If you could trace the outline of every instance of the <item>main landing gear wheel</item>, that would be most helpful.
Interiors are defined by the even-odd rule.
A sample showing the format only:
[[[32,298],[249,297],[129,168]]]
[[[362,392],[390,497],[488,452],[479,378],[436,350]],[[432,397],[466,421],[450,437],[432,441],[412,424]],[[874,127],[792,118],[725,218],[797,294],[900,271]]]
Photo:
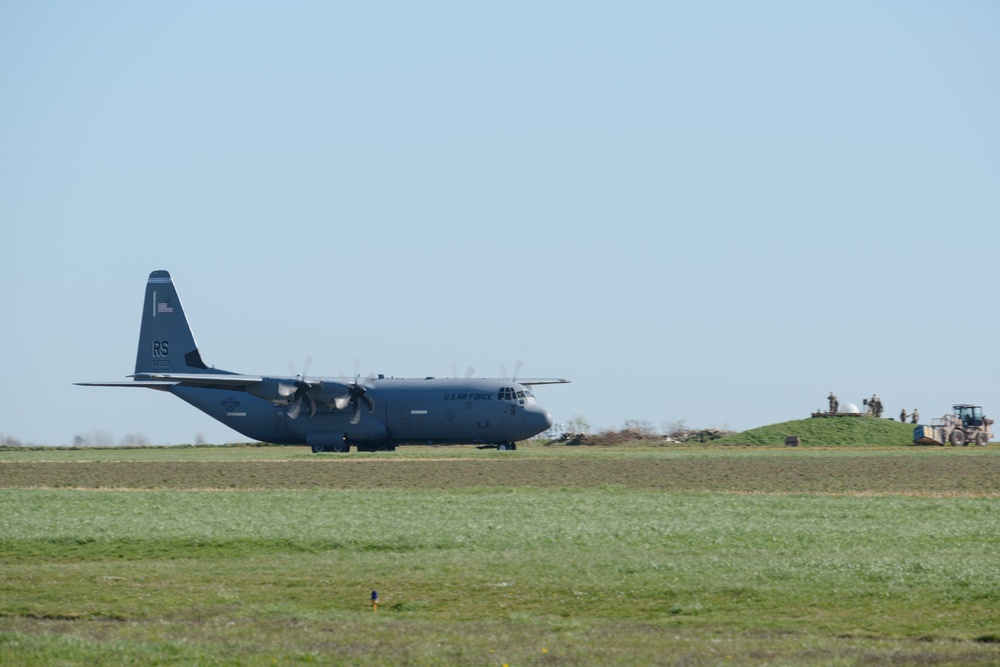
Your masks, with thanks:
[[[516,443],[511,441],[506,442],[502,442],[497,445],[497,451],[511,451],[517,449]]]
[[[311,445],[311,449],[313,453],[327,453],[331,452],[338,453],[346,453],[350,451],[351,444],[350,441],[345,438],[342,442],[337,442],[327,445]]]

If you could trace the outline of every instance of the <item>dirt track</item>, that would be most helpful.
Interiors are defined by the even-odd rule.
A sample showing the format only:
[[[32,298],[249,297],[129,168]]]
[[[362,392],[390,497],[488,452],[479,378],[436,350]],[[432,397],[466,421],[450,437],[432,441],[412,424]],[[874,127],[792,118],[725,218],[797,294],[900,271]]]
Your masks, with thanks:
[[[929,457],[915,456],[758,457],[549,459],[397,459],[359,460],[327,458],[305,461],[0,462],[0,488],[169,489],[306,489],[514,487],[591,487],[603,485],[671,491],[711,491],[757,493],[780,493],[887,494],[1000,496],[1000,457]]]

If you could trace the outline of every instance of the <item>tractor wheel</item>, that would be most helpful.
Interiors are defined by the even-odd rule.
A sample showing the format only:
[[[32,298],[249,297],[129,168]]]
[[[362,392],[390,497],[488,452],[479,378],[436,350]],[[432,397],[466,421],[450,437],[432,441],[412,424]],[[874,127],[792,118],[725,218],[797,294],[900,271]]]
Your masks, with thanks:
[[[965,432],[959,429],[955,429],[949,436],[949,442],[954,446],[958,447],[966,445],[966,436]]]
[[[977,445],[982,446],[986,446],[989,441],[989,437],[986,432],[981,432],[976,435],[975,441]]]

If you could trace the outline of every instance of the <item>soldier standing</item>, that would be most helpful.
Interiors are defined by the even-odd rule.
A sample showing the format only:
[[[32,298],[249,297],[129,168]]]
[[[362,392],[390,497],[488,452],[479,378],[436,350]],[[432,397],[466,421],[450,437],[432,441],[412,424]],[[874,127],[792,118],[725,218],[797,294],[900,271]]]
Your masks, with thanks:
[[[907,417],[907,413],[905,412],[905,408],[901,410],[900,417],[900,421],[901,423],[905,423]]]
[[[914,424],[918,424],[919,418],[919,414],[917,410],[918,409],[914,409],[911,415],[911,423]]]
[[[831,391],[828,397],[829,405],[829,413],[833,414],[837,413],[839,409],[839,403],[837,398],[832,391]]]

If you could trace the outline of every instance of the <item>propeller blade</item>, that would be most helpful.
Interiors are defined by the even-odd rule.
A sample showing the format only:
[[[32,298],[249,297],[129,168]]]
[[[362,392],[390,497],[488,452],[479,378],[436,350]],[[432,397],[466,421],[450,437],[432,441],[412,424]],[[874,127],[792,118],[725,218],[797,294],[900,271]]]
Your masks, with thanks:
[[[300,395],[290,406],[287,410],[287,414],[288,418],[295,420],[299,415],[301,408],[302,397]]]
[[[375,402],[373,398],[366,394],[361,397],[365,400],[369,407],[369,413],[373,413],[375,408]]]
[[[465,372],[464,378],[467,379],[471,378],[475,372],[474,366],[469,365]],[[456,362],[452,362],[451,367],[451,378],[458,378],[457,366]]]
[[[351,425],[356,425],[360,422],[361,418],[361,409],[359,401],[355,401],[355,411],[354,415],[350,421]]]
[[[310,409],[310,417],[315,416],[317,409],[316,401],[310,393],[310,386],[306,380],[308,370],[314,360],[310,355],[305,358],[301,375],[296,373],[294,365],[290,360],[288,364],[289,368],[296,379],[295,384],[278,383],[278,396],[286,398],[295,397],[286,412],[287,417],[291,419],[297,419],[302,410],[303,397],[308,400]]]
[[[350,394],[345,394],[345,395],[334,398],[334,404],[337,410],[342,410],[346,408],[350,405],[351,399]]]
[[[508,380],[512,382],[516,382],[521,370],[524,361],[518,360],[516,361],[514,372],[512,376],[508,376],[505,364],[501,362],[500,368],[502,376],[504,380]]]

